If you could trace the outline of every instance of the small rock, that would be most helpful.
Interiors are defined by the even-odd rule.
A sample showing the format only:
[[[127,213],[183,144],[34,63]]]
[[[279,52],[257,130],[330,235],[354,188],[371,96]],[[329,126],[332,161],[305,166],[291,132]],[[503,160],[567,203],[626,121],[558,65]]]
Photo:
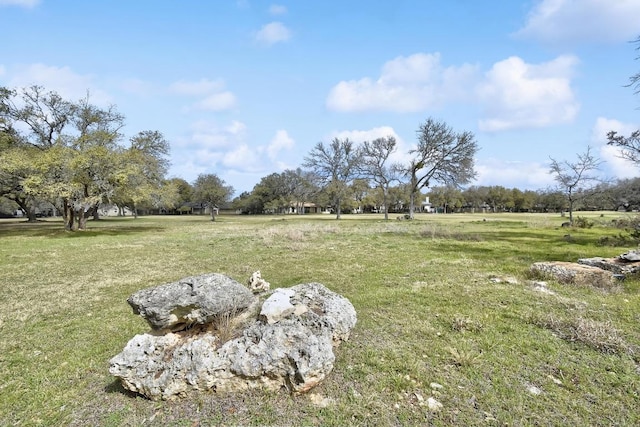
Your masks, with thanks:
[[[634,250],[630,251],[620,255],[618,259],[629,262],[635,262],[640,261],[640,253],[637,251]]]
[[[249,289],[255,294],[264,292],[270,290],[270,283],[263,279],[259,270],[254,272],[250,278],[248,282]]]
[[[444,389],[444,386],[440,384],[435,382],[431,382],[430,384],[430,388],[434,390]]]
[[[527,388],[528,392],[532,394],[533,395],[538,395],[542,394],[542,390],[539,388],[533,385],[528,385]]]
[[[308,395],[311,402],[311,403],[320,408],[326,408],[330,406],[334,403],[333,399],[327,397],[323,397],[322,395],[315,393],[311,393]]]
[[[544,281],[534,281],[530,282],[533,287],[534,290],[543,293],[551,295],[555,295],[555,292],[549,289],[548,290],[547,283]]]
[[[427,406],[430,411],[435,412],[440,411],[443,407],[443,406],[440,402],[435,399],[431,397],[430,396],[427,400]]]
[[[562,381],[552,375],[547,375],[548,378],[553,382],[558,385],[562,385]]]

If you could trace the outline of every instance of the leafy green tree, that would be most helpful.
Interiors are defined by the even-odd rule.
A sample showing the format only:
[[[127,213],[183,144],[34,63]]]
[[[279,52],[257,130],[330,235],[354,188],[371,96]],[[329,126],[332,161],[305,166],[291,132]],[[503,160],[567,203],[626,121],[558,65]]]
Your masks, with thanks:
[[[154,200],[158,198],[160,188],[168,163],[165,157],[168,152],[168,144],[158,132],[146,131],[131,139],[131,147],[125,149],[120,144],[122,137],[120,131],[124,124],[124,118],[114,107],[100,108],[90,103],[88,96],[76,102],[69,102],[56,93],[36,85],[19,91],[2,88],[0,92],[0,194],[17,201],[32,219],[32,207],[35,200],[43,199],[55,204],[63,214],[65,230],[85,229],[87,219],[92,215],[96,216],[99,204],[109,200],[132,200],[134,206],[144,200]]]
[[[341,218],[342,205],[349,192],[349,185],[358,175],[358,169],[362,160],[361,150],[357,149],[352,141],[345,139],[334,138],[331,143],[326,145],[321,142],[317,143],[311,151],[304,159],[303,167],[308,168],[313,174],[319,178],[322,189],[329,197],[336,211],[336,220]]]
[[[478,149],[474,135],[470,132],[455,133],[446,123],[429,118],[418,128],[418,144],[416,149],[410,151],[412,158],[407,166],[403,168],[404,174],[408,178],[410,187],[410,200],[409,211],[412,219],[414,214],[416,197],[422,188],[428,188],[434,181],[444,185],[459,186],[467,183],[474,179],[476,175],[474,168],[474,157]]]
[[[257,214],[263,212],[262,205],[258,200],[257,196],[254,196],[252,192],[244,191],[238,196],[234,198],[232,202],[232,206],[237,210],[243,213],[248,214]]]
[[[200,174],[192,185],[194,190],[193,194],[194,200],[200,203],[205,207],[209,209],[211,217],[211,221],[215,221],[215,217],[216,211],[224,204],[230,201],[234,191],[233,187],[226,185],[225,181],[221,179],[215,174]]]
[[[537,195],[536,191],[528,190],[522,191],[516,188],[515,188],[510,191],[512,192],[513,208],[516,212],[526,212],[531,210],[534,206]]]
[[[481,212],[485,210],[487,206],[489,187],[483,186],[468,186],[463,192],[463,197],[465,200],[466,204],[472,208],[473,212],[477,210],[481,211]]]
[[[176,204],[178,208],[182,207],[192,200],[193,194],[193,188],[190,183],[183,179],[184,178],[175,177],[167,180],[167,183],[175,187],[177,191],[178,195],[178,199]]]
[[[488,189],[486,202],[490,205],[494,213],[501,211],[501,212],[505,211],[510,204],[512,204],[512,193],[503,186],[492,186]]]
[[[48,92],[38,85],[23,89],[21,92],[4,87],[0,88],[0,195],[8,198],[18,204],[30,221],[35,221],[35,200],[44,195],[36,193],[35,189],[44,186],[43,177],[33,176],[43,169],[42,162],[53,156],[48,156],[43,152],[63,143],[62,131],[69,123],[73,108],[72,104],[64,100],[54,92]],[[52,169],[56,169],[59,165],[52,165]],[[48,172],[48,168],[43,168]]]
[[[296,213],[300,215],[305,213],[305,203],[311,201],[319,190],[315,184],[314,185],[315,178],[311,172],[305,171],[298,167],[297,169],[284,171],[286,181],[289,182],[289,187],[291,191],[291,195],[295,203],[295,207]]]
[[[448,185],[450,186],[441,186],[433,187],[428,193],[431,203],[435,206],[443,207],[443,213],[450,213],[462,207],[464,203],[464,198],[461,190],[454,186]]]
[[[363,210],[363,202],[367,194],[370,190],[370,188],[368,180],[363,178],[358,178],[353,180],[350,186],[353,201],[355,201],[355,207],[357,211],[361,213]]]
[[[142,131],[130,139],[130,146],[119,153],[120,163],[117,168],[118,186],[114,200],[118,205],[129,207],[137,218],[139,206],[145,202],[154,208],[167,207],[171,209],[177,207],[180,202],[177,187],[173,187],[170,182],[166,182],[164,178],[169,166],[168,158],[169,150],[169,143],[159,131]]]

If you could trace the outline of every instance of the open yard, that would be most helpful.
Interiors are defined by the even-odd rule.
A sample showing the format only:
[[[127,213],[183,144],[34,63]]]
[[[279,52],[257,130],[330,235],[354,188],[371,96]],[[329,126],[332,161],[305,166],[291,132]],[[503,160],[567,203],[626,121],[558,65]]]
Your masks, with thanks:
[[[540,292],[529,282],[528,269],[532,262],[550,260],[575,261],[581,257],[616,256],[634,247],[599,246],[600,237],[618,235],[620,230],[609,227],[612,219],[625,214],[589,213],[595,227],[569,230],[560,226],[565,219],[558,215],[526,214],[418,215],[415,221],[385,221],[378,215],[346,215],[338,222],[331,216],[223,216],[213,223],[206,216],[120,218],[90,222],[88,232],[66,233],[58,221],[29,224],[9,220],[0,222],[0,425],[198,426],[237,425],[301,426],[510,425],[640,425],[640,280],[628,278],[615,293],[548,282],[550,293]],[[133,314],[125,299],[136,290],[207,272],[224,273],[244,284],[256,269],[275,288],[317,281],[350,299],[359,316],[350,340],[338,349],[335,369],[327,380],[312,391],[314,397],[327,398],[321,406],[307,395],[250,392],[231,396],[202,393],[177,401],[153,402],[125,392],[108,372],[109,362],[135,334],[149,330],[146,322]],[[424,403],[431,396],[442,404],[440,411],[432,412]]]

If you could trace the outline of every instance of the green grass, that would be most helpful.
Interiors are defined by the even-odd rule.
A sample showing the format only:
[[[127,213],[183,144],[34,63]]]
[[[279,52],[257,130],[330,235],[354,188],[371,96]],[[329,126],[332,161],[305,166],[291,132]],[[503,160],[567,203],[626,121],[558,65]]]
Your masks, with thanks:
[[[11,221],[0,222],[0,425],[176,425],[276,425],[280,426],[407,425],[640,425],[640,285],[637,279],[626,280],[615,292],[548,283],[554,294],[541,293],[528,283],[530,263],[547,260],[574,261],[582,257],[615,256],[631,248],[598,246],[600,237],[617,235],[619,230],[606,227],[617,214],[589,214],[596,224],[592,229],[563,229],[561,216],[525,214],[419,215],[415,221],[383,221],[379,215],[345,215],[340,222],[328,216],[247,217],[224,216],[214,223],[204,216],[109,219],[89,223],[89,232],[65,233],[60,222],[50,221],[28,224]],[[358,322],[349,341],[338,348],[336,366],[329,378],[312,392],[331,399],[327,407],[317,407],[308,396],[255,392],[229,396],[201,393],[173,402],[152,402],[125,392],[108,373],[108,362],[134,335],[148,330],[146,323],[132,313],[125,299],[136,290],[207,272],[220,272],[244,283],[256,269],[275,288],[316,281],[349,298],[358,312]],[[439,412],[430,412],[424,402],[432,396],[444,405]],[[543,392],[537,395],[530,392],[534,386]]]

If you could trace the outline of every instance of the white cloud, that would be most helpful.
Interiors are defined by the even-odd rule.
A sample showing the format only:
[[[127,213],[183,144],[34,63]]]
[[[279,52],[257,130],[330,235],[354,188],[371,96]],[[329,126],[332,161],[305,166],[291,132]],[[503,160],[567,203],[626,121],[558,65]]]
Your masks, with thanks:
[[[389,61],[383,65],[380,77],[376,80],[366,77],[358,80],[342,81],[332,88],[326,100],[326,106],[331,110],[347,112],[360,111],[376,111],[415,112],[440,106],[446,102],[465,98],[465,89],[476,73],[476,67],[465,63],[459,67],[442,67],[439,53],[431,54],[418,53],[407,57],[401,56]]]
[[[282,15],[287,13],[287,9],[285,6],[276,4],[272,4],[269,8],[269,13],[272,15]]]
[[[236,106],[236,98],[234,94],[229,91],[224,91],[226,92],[216,93],[208,96],[196,104],[196,108],[203,110],[216,111],[216,112],[228,110]]]
[[[265,25],[256,33],[255,38],[259,43],[264,44],[269,46],[275,44],[279,42],[283,42],[288,41],[291,37],[291,32],[285,25],[280,22],[275,21]]]
[[[85,98],[89,91],[89,99],[91,103],[103,106],[113,103],[113,98],[105,91],[98,88],[93,76],[89,75],[83,75],[76,73],[69,67],[63,67],[49,66],[39,63],[17,67],[6,73],[9,75],[9,81],[7,86],[14,87],[29,87],[35,85],[39,85],[48,90],[54,91],[64,98],[73,101]]]
[[[336,131],[330,134],[330,139],[336,138],[343,139],[347,138],[357,143],[361,143],[365,141],[371,141],[375,139],[392,136],[401,144],[402,140],[392,127],[388,126],[381,126],[366,130],[350,130]]]
[[[592,142],[594,146],[599,147],[600,156],[605,162],[612,175],[618,178],[632,178],[640,175],[638,167],[631,162],[620,157],[620,149],[614,146],[607,145],[607,134],[611,131],[615,131],[624,136],[627,136],[640,127],[636,125],[623,123],[617,120],[598,117],[592,131]]]
[[[542,189],[556,185],[553,177],[549,172],[549,165],[542,164],[537,162],[507,161],[495,159],[485,159],[476,163],[475,169],[478,174],[477,179],[471,184],[481,186],[489,186],[500,185],[506,188],[514,188],[534,190]]]
[[[273,161],[277,161],[279,152],[283,150],[291,150],[295,146],[295,142],[288,134],[286,130],[278,130],[267,147],[267,152],[269,159]]]
[[[245,172],[259,172],[265,170],[264,165],[265,167],[264,161],[260,155],[261,150],[256,150],[256,148],[248,146],[247,144],[241,144],[231,151],[226,152],[222,160],[222,163],[225,167]]]
[[[32,8],[36,6],[40,3],[40,0],[0,0],[0,7],[3,6],[16,6],[28,8]]]
[[[232,135],[237,136],[244,136],[244,134],[246,130],[246,125],[243,123],[239,121],[235,120],[233,120],[230,125],[229,125],[225,127],[225,131]]]
[[[213,80],[203,78],[197,81],[190,81],[180,80],[175,82],[170,85],[169,90],[173,93],[181,95],[195,96],[218,91],[223,90],[225,85],[223,80],[219,79]]]
[[[627,41],[636,37],[640,31],[640,1],[633,0],[542,0],[530,11],[525,26],[517,32],[516,36],[534,39],[550,43],[573,43],[582,41],[599,42],[614,42]]]
[[[234,93],[225,89],[225,82],[221,79],[211,80],[204,78],[197,81],[192,81],[180,80],[173,83],[169,86],[169,92],[185,96],[199,96],[203,97],[200,101],[196,103],[190,108],[186,108],[184,112],[189,112],[193,109],[219,112],[229,110],[233,108],[237,105],[237,99]]]
[[[181,147],[188,150],[199,149],[205,149],[211,151],[219,151],[233,147],[242,143],[245,136],[246,125],[238,121],[233,121],[225,126],[220,126],[215,123],[206,120],[202,120],[192,123],[190,131],[190,135],[186,138],[176,143]]]
[[[484,107],[486,118],[479,121],[479,128],[484,131],[498,131],[521,128],[543,127],[555,124],[571,122],[575,117],[580,107],[575,99],[571,86],[571,78],[578,59],[572,56],[561,56],[549,62],[538,64],[527,64],[520,58],[514,56],[497,63],[486,73],[485,81],[477,87],[478,98]]]
[[[235,171],[239,173],[258,173],[270,170],[274,166],[279,167],[285,164],[271,159],[271,154],[276,154],[280,150],[290,147],[293,141],[285,131],[278,131],[270,145],[251,146],[246,142],[247,126],[242,122],[234,120],[222,125],[207,120],[203,120],[192,123],[189,135],[175,141],[171,144],[176,149],[176,165],[171,169],[177,171],[184,171],[183,163],[191,165],[184,175],[193,178],[195,171],[201,171],[214,170],[220,174]]]

